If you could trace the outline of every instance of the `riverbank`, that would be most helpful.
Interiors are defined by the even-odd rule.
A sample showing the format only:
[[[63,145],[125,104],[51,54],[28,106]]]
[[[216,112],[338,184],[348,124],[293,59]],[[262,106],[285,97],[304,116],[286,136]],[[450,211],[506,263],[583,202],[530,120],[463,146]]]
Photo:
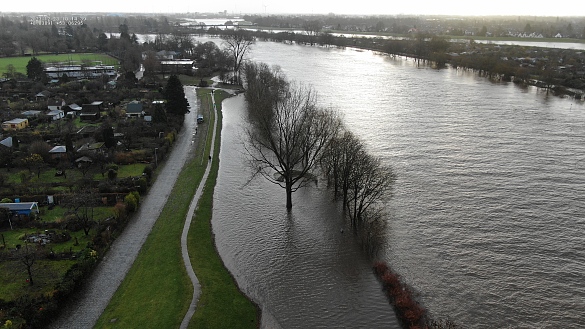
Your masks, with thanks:
[[[457,68],[476,70],[480,75],[505,81],[513,81],[520,84],[531,85],[546,89],[559,96],[569,96],[583,100],[585,93],[585,53],[577,49],[565,49],[476,42],[472,39],[465,42],[454,42],[443,36],[423,35],[411,35],[407,38],[382,39],[378,38],[338,35],[323,33],[312,35],[290,31],[270,32],[257,30],[249,33],[261,40],[285,43],[293,43],[323,47],[354,48],[378,52],[392,56],[401,56],[413,58],[420,62],[427,62],[437,68],[441,68],[447,65]],[[214,31],[218,35],[233,33],[228,30],[224,31]]]
[[[499,37],[477,36],[477,35],[470,36],[460,35],[462,36],[450,35],[445,35],[441,34],[440,37],[451,40],[473,40],[477,42],[536,42],[545,43],[549,42],[560,43],[578,43],[585,44],[585,39],[567,38],[530,38],[514,37],[510,36],[506,37],[501,36]],[[404,34],[388,32],[349,31],[345,30],[329,29],[324,31],[324,33],[359,36],[375,38],[384,38],[401,40],[402,39],[408,39],[412,38],[412,34]],[[299,31],[299,28],[274,27],[264,26],[254,26],[255,29],[273,32],[277,33],[282,31],[291,32]]]

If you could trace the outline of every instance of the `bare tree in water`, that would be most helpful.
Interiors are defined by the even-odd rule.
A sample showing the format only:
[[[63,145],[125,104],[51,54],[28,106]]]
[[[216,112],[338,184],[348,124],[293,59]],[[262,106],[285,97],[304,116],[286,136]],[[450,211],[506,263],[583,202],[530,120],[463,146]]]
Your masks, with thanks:
[[[286,190],[286,207],[289,211],[292,207],[292,193],[316,178],[311,171],[315,168],[322,153],[332,138],[341,126],[341,122],[337,114],[332,111],[323,109],[316,105],[316,94],[311,88],[288,83],[277,71],[273,71],[265,65],[249,64],[245,71],[245,79],[252,95],[246,96],[251,124],[247,131],[247,137],[245,143],[245,148],[249,156],[249,162],[256,175],[261,175],[271,182],[279,185]]]

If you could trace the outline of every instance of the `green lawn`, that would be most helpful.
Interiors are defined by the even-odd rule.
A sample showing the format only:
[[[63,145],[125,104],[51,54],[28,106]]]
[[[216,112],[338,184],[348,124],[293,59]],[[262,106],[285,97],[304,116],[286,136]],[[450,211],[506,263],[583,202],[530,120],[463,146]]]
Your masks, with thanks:
[[[36,284],[31,287],[27,281],[28,276],[24,265],[17,260],[0,262],[0,272],[5,275],[0,276],[0,296],[5,300],[12,300],[28,293],[32,295],[39,294],[46,294],[51,293],[55,286],[61,279],[65,272],[77,261],[71,260],[62,260],[58,261],[44,260],[38,260],[33,266],[33,279]]]
[[[42,183],[46,184],[51,183],[61,183],[72,182],[80,180],[83,176],[81,171],[75,168],[66,170],[66,177],[62,176],[55,176],[58,169],[46,166],[41,169],[40,176],[34,169],[31,173],[27,169],[19,168],[14,168],[9,171],[5,168],[0,168],[0,174],[7,176],[7,183],[12,184],[20,184],[21,182],[20,172],[25,171],[29,177],[28,182],[29,184]],[[147,164],[143,163],[134,163],[136,164],[118,165],[118,173],[117,178],[136,177],[141,176]],[[86,177],[90,177],[95,180],[103,180],[107,179],[107,174],[102,175],[100,167],[96,165],[86,174]]]
[[[42,62],[45,63],[61,62],[62,63],[81,64],[83,60],[89,60],[93,62],[100,62],[104,65],[118,65],[118,60],[105,54],[89,53],[72,53],[70,54],[65,54],[53,55],[55,54],[38,55],[34,56]],[[8,57],[0,58],[0,75],[6,72],[7,65],[11,64],[15,67],[16,71],[21,73],[26,74],[26,66],[32,57],[33,56],[22,56],[18,57]]]

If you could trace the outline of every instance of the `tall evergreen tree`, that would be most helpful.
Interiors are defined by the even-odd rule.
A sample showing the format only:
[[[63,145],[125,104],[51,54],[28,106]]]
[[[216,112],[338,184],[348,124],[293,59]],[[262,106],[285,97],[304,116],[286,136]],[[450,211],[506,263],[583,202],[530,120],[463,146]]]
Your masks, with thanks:
[[[154,107],[154,113],[152,119],[153,123],[167,123],[168,121],[165,109],[161,103],[156,103]]]
[[[185,95],[182,83],[176,75],[171,75],[168,80],[164,92],[166,103],[166,107],[167,113],[172,114],[179,115],[183,115],[187,112],[188,106],[188,102]]]
[[[37,80],[41,80],[45,75],[42,62],[35,57],[32,57],[29,61],[26,67],[27,75],[30,79]]]

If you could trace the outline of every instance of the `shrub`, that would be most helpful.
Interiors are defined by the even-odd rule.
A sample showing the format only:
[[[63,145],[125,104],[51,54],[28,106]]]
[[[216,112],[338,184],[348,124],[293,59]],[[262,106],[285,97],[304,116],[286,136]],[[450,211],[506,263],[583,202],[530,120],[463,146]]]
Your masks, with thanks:
[[[389,270],[388,265],[383,262],[379,262],[379,261],[374,263],[374,270],[375,274],[379,277],[381,276]]]
[[[129,193],[134,196],[135,199],[137,204],[141,203],[140,202],[140,195],[137,191],[133,191]]]
[[[116,152],[115,155],[115,162],[118,164],[131,164],[135,162],[135,160],[132,154],[133,153],[120,152]]]
[[[391,270],[385,263],[379,262],[374,264],[374,271],[382,283],[384,291],[389,298],[389,302],[395,306],[397,316],[403,323],[405,327],[414,329],[415,328],[427,327],[429,322],[425,321],[427,314],[426,310],[416,301],[412,290],[409,286],[402,282],[400,276]]]
[[[101,193],[108,193],[112,192],[113,188],[111,182],[105,181],[101,181],[98,185],[98,191]]]
[[[147,179],[147,183],[148,181],[149,183],[152,178],[153,172],[153,167],[150,165],[148,165],[144,168],[143,173]]]
[[[134,195],[132,191],[131,193],[127,194],[124,199],[124,203],[126,207],[126,210],[130,213],[136,211],[136,210],[138,206],[138,201]]]
[[[127,211],[125,203],[119,202],[114,206],[114,213],[117,219],[124,220],[126,219],[127,215]]]
[[[139,195],[142,194],[146,193],[148,184],[146,178],[144,177],[142,177],[138,179],[136,183],[136,188]]]
[[[111,168],[109,169],[108,169],[107,173],[109,181],[110,180],[114,180],[116,179],[118,174],[117,170],[115,170]]]
[[[117,164],[113,163],[110,163],[106,165],[105,169],[108,170],[113,170],[118,171],[119,167]]]

